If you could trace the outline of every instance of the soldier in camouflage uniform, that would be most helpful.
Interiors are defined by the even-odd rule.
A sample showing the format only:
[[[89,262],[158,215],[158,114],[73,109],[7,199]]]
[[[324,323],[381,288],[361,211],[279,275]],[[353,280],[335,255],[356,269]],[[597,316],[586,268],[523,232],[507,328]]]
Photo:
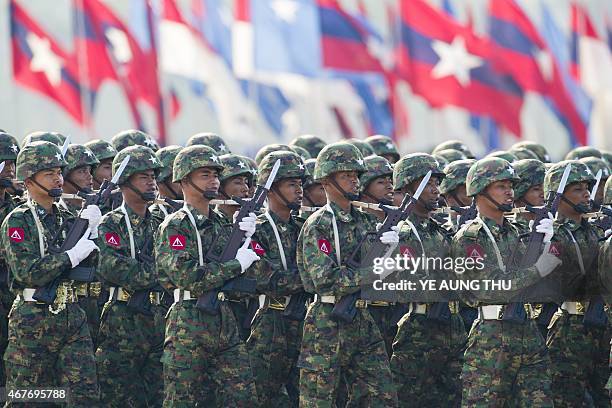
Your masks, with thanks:
[[[612,262],[612,231],[609,230],[605,232],[606,234],[605,239],[601,244],[598,262],[598,266],[599,278],[601,282],[604,299],[608,307],[608,313],[612,305],[612,272],[611,268]],[[605,192],[604,194],[603,205],[607,206],[607,208],[612,208],[612,176],[607,181],[604,188]],[[606,387],[609,396],[612,398],[612,374],[611,372]],[[610,352],[609,364],[612,368],[612,346]]]
[[[467,159],[463,160],[458,160],[450,164],[444,168],[445,177],[441,181],[439,188],[440,193],[447,205],[449,216],[449,225],[452,226],[452,230],[455,231],[458,229],[458,222],[459,214],[452,208],[465,207],[471,205],[471,200],[466,193],[465,181],[469,168],[477,161],[472,159]]]
[[[335,402],[341,379],[347,384],[362,383],[369,399],[367,406],[397,406],[397,397],[392,382],[391,374],[382,336],[367,309],[359,302],[356,317],[349,323],[333,321],[330,315],[336,301],[343,296],[359,291],[361,283],[372,277],[372,268],[355,269],[347,266],[346,261],[373,223],[371,216],[352,207],[350,201],[355,199],[359,190],[358,177],[365,169],[362,156],[356,147],[346,142],[338,142],[326,146],[318,155],[313,178],[322,183],[328,197],[328,204],[316,212],[307,219],[300,234],[296,256],[302,282],[306,291],[315,294],[315,301],[309,306],[305,320],[302,344],[298,365],[300,369],[300,406],[331,407]],[[399,238],[396,231],[389,231],[382,235],[381,240],[384,244],[397,244]]]
[[[508,151],[504,150],[500,150],[498,151],[492,152],[486,155],[485,157],[496,157],[501,158],[507,161],[511,164],[514,164],[518,159],[516,156]]]
[[[285,316],[285,308],[294,296],[294,303],[304,291],[295,259],[297,239],[304,220],[290,213],[300,207],[302,196],[302,181],[305,174],[304,164],[299,156],[290,152],[272,152],[265,157],[260,164],[257,184],[264,185],[276,161],[281,161],[275,180],[268,195],[268,209],[257,218],[257,231],[253,236],[251,247],[262,258],[250,268],[248,274],[256,278],[260,300],[260,308],[254,319],[247,345],[261,406],[298,406],[299,392],[299,370],[296,364],[299,354],[302,336],[303,316]],[[306,298],[302,296],[302,308],[306,311]]]
[[[579,161],[572,160],[559,162],[546,172],[544,183],[545,193],[557,190],[565,167],[571,163],[571,172],[559,205],[552,250],[563,262],[562,266],[549,277],[551,281],[560,283],[560,291],[558,301],[560,308],[553,317],[549,327],[547,342],[552,363],[552,383],[555,406],[564,407],[582,406],[585,399],[585,390],[589,392],[595,406],[600,407],[609,406],[610,402],[604,388],[609,376],[608,360],[610,339],[609,323],[605,317],[603,300],[600,294],[601,287],[597,269],[598,245],[598,229],[581,217],[589,210],[589,194],[594,178],[588,167]],[[590,316],[599,317],[593,320]]]
[[[442,150],[449,149],[453,149],[461,151],[469,159],[475,159],[475,157],[468,147],[462,142],[458,140],[448,140],[437,145],[432,151],[432,155]]]
[[[436,153],[432,155],[437,158],[441,157],[446,160],[449,164],[455,161],[468,159],[467,158],[463,152],[459,150],[453,149],[444,149],[436,152]]]
[[[525,147],[514,147],[508,150],[508,152],[512,154],[519,160],[527,159],[540,160],[537,154]]]
[[[322,186],[318,181],[315,181],[313,177],[316,159],[309,159],[304,162],[306,172],[302,186],[303,188],[303,195],[302,206],[300,210],[300,217],[306,219],[318,209],[326,204],[327,199],[325,193],[325,191]]]
[[[300,156],[303,162],[307,160],[312,158],[307,150],[299,146],[289,146],[291,150]]]
[[[294,152],[288,145],[282,144],[269,144],[260,148],[256,154],[254,158],[255,162],[258,166],[266,155],[274,151],[287,151]]]
[[[19,149],[17,140],[12,136],[4,132],[0,132],[0,163],[4,162],[4,167],[0,174],[0,223],[4,220],[11,211],[19,205],[20,200],[10,195],[7,190],[12,188],[13,182],[15,178],[15,164]],[[8,337],[8,314],[15,297],[11,292],[8,285],[9,279],[9,268],[4,257],[0,249],[0,355],[3,355],[7,345]],[[6,380],[4,366],[4,360],[0,359],[0,387],[4,387]]]
[[[181,146],[171,145],[162,148],[155,153],[158,160],[162,166],[157,175],[157,183],[159,191],[159,198],[156,203],[149,207],[149,211],[155,215],[163,219],[170,213],[175,211],[182,206],[182,191],[179,183],[172,183],[172,171],[173,163],[175,158],[182,148]]]
[[[594,147],[590,146],[581,146],[573,149],[569,151],[566,155],[564,159],[567,160],[578,160],[584,158],[590,157],[603,158],[600,150]]]
[[[224,140],[218,135],[214,133],[206,132],[202,132],[194,135],[189,138],[186,143],[186,147],[197,145],[202,145],[207,146],[211,148],[219,155],[231,154],[231,152]]]
[[[162,398],[162,367],[160,360],[162,353],[164,325],[164,310],[160,303],[157,276],[153,254],[153,236],[162,220],[149,212],[148,207],[157,194],[156,175],[161,165],[152,150],[144,146],[135,145],[121,150],[113,159],[113,174],[117,171],[124,158],[129,155],[130,159],[118,181],[123,197],[123,204],[103,217],[99,227],[100,254],[97,275],[110,293],[102,313],[96,357],[102,396],[101,401],[106,406],[160,406]],[[140,298],[143,303],[135,303]]]
[[[112,177],[112,162],[117,152],[113,146],[108,142],[98,139],[96,139],[85,143],[85,147],[92,151],[99,163],[92,168],[93,184],[94,189],[99,189],[105,179],[110,180]]]
[[[289,146],[299,146],[307,150],[312,158],[315,159],[319,153],[326,145],[325,141],[318,137],[314,135],[307,135],[301,135],[292,140],[289,144]]]
[[[29,143],[37,141],[47,141],[52,143],[58,146],[62,146],[64,137],[60,135],[60,134],[56,132],[42,131],[36,131],[29,134],[23,139],[22,143],[22,147]]]
[[[545,163],[550,163],[551,159],[545,147],[538,143],[530,141],[521,141],[523,142],[518,142],[513,145],[510,149],[518,149],[525,148],[529,150],[535,154],[539,160]]]
[[[159,146],[155,140],[149,135],[139,130],[132,130],[125,130],[118,133],[111,138],[111,143],[117,152],[119,152],[127,147],[136,145],[148,147],[155,152],[159,150]]]
[[[216,406],[254,406],[258,400],[246,349],[239,335],[238,324],[226,301],[220,301],[219,313],[213,314],[199,309],[196,305],[197,298],[207,292],[221,287],[224,281],[241,275],[259,257],[250,249],[243,245],[232,260],[225,262],[207,261],[204,256],[211,246],[216,252],[226,245],[231,227],[222,221],[220,215],[209,206],[210,200],[216,196],[219,185],[218,174],[223,168],[214,150],[205,146],[190,146],[182,150],[175,159],[173,170],[173,182],[180,182],[185,199],[184,208],[168,216],[157,233],[155,243],[159,273],[176,287],[174,294],[175,302],[167,317],[163,358],[164,370],[164,406],[194,406],[199,402],[207,401],[207,406],[212,406],[210,400],[216,400]],[[255,214],[241,219],[240,226],[249,238],[255,232]]]
[[[599,186],[592,204],[593,206],[592,210],[598,210],[601,205],[603,201],[604,195],[604,187],[610,175],[610,168],[606,162],[602,159],[599,159],[595,157],[587,157],[580,159],[580,162],[586,164],[589,169],[594,176],[601,170],[602,173],[600,181]]]
[[[377,155],[383,157],[393,164],[399,160],[400,156],[397,148],[395,144],[392,139],[386,136],[382,135],[374,135],[364,139],[373,149]]]
[[[51,305],[36,301],[32,297],[36,289],[44,287],[76,266],[98,247],[89,238],[90,232],[96,228],[100,218],[99,210],[94,206],[90,206],[79,215],[89,221],[89,228],[74,247],[65,252],[49,253],[48,246],[63,222],[74,217],[54,203],[55,198],[60,195],[63,182],[61,170],[66,164],[58,146],[45,140],[26,144],[17,157],[17,177],[25,182],[29,197],[28,201],[15,209],[4,220],[1,233],[3,256],[10,268],[10,287],[17,297],[9,315],[8,344],[4,357],[8,388],[19,389],[66,387],[70,389],[71,406],[92,406],[97,403],[99,396],[92,342],[84,312],[79,306],[68,277],[61,279],[55,300]]]
[[[371,155],[374,155],[375,153],[374,149],[366,142],[363,140],[355,138],[350,138],[345,141],[357,147],[358,149],[361,153],[364,158]]]
[[[465,329],[456,298],[448,293],[437,292],[425,294],[417,299],[406,291],[401,298],[402,303],[409,303],[409,311],[398,322],[397,334],[393,343],[393,354],[391,358],[391,368],[401,406],[420,406],[457,407],[461,398],[461,387],[460,376],[466,340]],[[444,173],[432,155],[421,153],[414,153],[403,157],[395,164],[393,176],[395,189],[413,195],[425,175],[431,170],[431,177],[408,218],[400,223],[400,252],[403,256],[443,259],[448,256],[449,246],[448,232],[430,216],[438,207],[440,179],[444,178]],[[431,268],[419,268],[409,273],[413,276],[439,281],[449,278],[449,272],[433,265]]]
[[[457,271],[457,279],[474,282],[474,286],[461,293],[466,303],[479,309],[479,317],[470,330],[462,374],[463,389],[462,407],[485,406],[552,406],[551,383],[548,367],[550,363],[545,343],[535,323],[530,317],[530,308],[521,303],[521,294],[555,269],[561,261],[547,251],[552,231],[552,222],[548,217],[538,224],[537,231],[545,234],[544,241],[548,243],[534,265],[526,268],[519,265],[524,247],[519,238],[519,230],[504,217],[504,213],[512,208],[513,194],[513,183],[519,181],[509,161],[495,157],[481,159],[471,167],[466,178],[467,195],[475,198],[479,216],[461,228],[454,237],[451,246],[451,255],[457,264],[461,260],[466,265],[464,272]],[[511,290],[494,290],[485,286],[484,279],[501,280],[511,280]],[[470,257],[473,263],[467,268]]]

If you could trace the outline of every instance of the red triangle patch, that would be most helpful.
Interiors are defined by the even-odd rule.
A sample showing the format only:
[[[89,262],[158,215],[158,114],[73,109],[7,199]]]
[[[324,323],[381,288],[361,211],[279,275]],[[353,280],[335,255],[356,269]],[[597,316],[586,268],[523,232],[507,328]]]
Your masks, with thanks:
[[[120,239],[119,235],[113,232],[110,232],[105,234],[105,240],[107,244],[107,245],[118,248],[120,244],[121,239]]]
[[[328,255],[330,254],[331,250],[331,245],[329,241],[325,239],[319,239],[318,242],[318,246],[321,251]]]
[[[24,239],[25,234],[24,233],[24,229],[17,227],[11,227],[13,228],[9,228],[8,233],[9,238],[14,242],[22,242]]]
[[[477,244],[473,244],[466,247],[466,257],[475,259],[484,258],[485,252],[481,246]]]
[[[562,254],[561,253],[559,246],[555,243],[551,243],[550,247],[549,248],[549,252],[557,257],[558,257]]]
[[[400,246],[400,254],[409,258],[414,258],[414,251],[411,247],[407,246]]]
[[[185,250],[186,244],[186,239],[184,235],[172,235],[169,237],[169,241],[170,247],[174,250]]]
[[[265,251],[261,244],[256,241],[251,241],[251,247],[255,253],[259,256],[264,255],[265,253]]]

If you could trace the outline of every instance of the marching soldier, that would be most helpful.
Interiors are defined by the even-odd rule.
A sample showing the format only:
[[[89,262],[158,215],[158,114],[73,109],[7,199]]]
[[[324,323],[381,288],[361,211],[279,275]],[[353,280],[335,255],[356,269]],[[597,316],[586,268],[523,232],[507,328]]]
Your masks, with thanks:
[[[35,131],[25,136],[22,142],[22,147],[29,143],[37,141],[47,141],[52,143],[60,147],[62,146],[65,139],[65,137],[56,132],[42,131]]]
[[[117,153],[114,147],[108,142],[99,139],[95,139],[85,144],[86,147],[93,152],[99,163],[96,165],[92,166],[93,189],[99,190],[105,180],[111,180],[112,176],[112,162]],[[118,207],[121,203],[122,197],[120,190],[111,194],[111,198],[106,202],[98,204],[102,213],[105,214],[114,208]]]
[[[510,150],[524,148],[529,150],[536,155],[538,160],[542,161],[544,163],[550,163],[551,159],[545,147],[538,143],[530,141],[521,141],[523,142],[518,142],[513,145]]]
[[[471,200],[466,193],[465,181],[469,168],[477,161],[472,159],[467,159],[463,160],[458,160],[445,167],[443,171],[445,175],[440,184],[439,189],[440,193],[447,205],[449,214],[449,224],[453,231],[457,231],[459,226],[458,223],[460,213],[454,210],[462,207],[466,207],[471,204]]]
[[[259,257],[250,249],[244,246],[239,249],[234,259],[225,262],[207,261],[204,256],[211,246],[218,251],[228,244],[229,224],[223,222],[220,215],[208,205],[210,200],[216,196],[219,185],[218,174],[223,168],[214,150],[205,146],[198,145],[185,148],[176,156],[173,168],[173,182],[180,182],[186,203],[182,209],[168,216],[158,231],[155,242],[159,272],[177,287],[174,292],[175,302],[167,317],[163,358],[164,372],[164,406],[194,406],[199,402],[213,404],[210,400],[216,400],[216,406],[256,406],[257,396],[245,345],[240,338],[236,318],[222,296],[218,297],[220,305],[216,310],[201,310],[197,304],[198,297],[221,287],[225,281],[243,274]],[[240,227],[250,239],[255,230],[255,215],[251,215],[241,220]]]
[[[319,137],[314,135],[304,134],[306,135],[301,135],[292,140],[289,144],[289,146],[299,146],[307,150],[310,154],[311,158],[316,159],[319,153],[327,143]]]
[[[29,197],[27,202],[19,206],[8,215],[2,225],[2,243],[5,259],[10,268],[11,288],[17,296],[9,317],[9,329],[8,344],[4,357],[6,366],[7,388],[16,389],[39,387],[69,387],[71,405],[79,406],[92,406],[98,403],[99,393],[92,342],[84,312],[79,306],[67,273],[90,255],[98,247],[89,238],[90,232],[96,228],[101,216],[97,206],[90,206],[81,212],[80,217],[88,220],[89,228],[73,248],[59,253],[50,251],[49,246],[63,223],[73,216],[53,202],[62,192],[62,168],[67,165],[58,146],[49,142],[39,141],[26,144],[17,156],[17,177],[25,182]],[[61,278],[53,303],[49,304],[33,299],[37,289],[45,287],[57,278]]]
[[[153,250],[153,235],[162,221],[147,210],[157,193],[156,174],[161,165],[151,149],[136,145],[121,150],[113,159],[113,174],[117,173],[124,159],[129,156],[129,160],[118,181],[123,197],[123,204],[103,217],[99,227],[100,254],[98,268],[98,276],[110,293],[102,313],[96,357],[102,395],[101,402],[107,406],[157,406],[161,404],[163,387],[161,358],[163,344],[164,312],[160,302]]]
[[[469,159],[475,159],[474,155],[466,145],[462,142],[458,140],[449,140],[439,144],[433,149],[432,154],[433,155],[439,151],[448,149],[452,149],[460,151]]]
[[[285,151],[294,152],[288,145],[282,144],[270,144],[263,146],[259,149],[254,158],[255,162],[258,166],[266,155],[272,152],[277,151]]]
[[[466,341],[465,327],[459,312],[458,303],[450,293],[432,292],[419,299],[412,298],[408,292],[401,298],[410,301],[409,310],[398,323],[397,334],[393,343],[393,354],[391,358],[391,367],[401,406],[425,406],[456,407],[461,399],[461,387],[460,376]],[[438,206],[440,180],[444,178],[444,173],[432,154],[414,153],[403,157],[394,167],[394,186],[405,194],[414,194],[426,174],[431,171],[431,176],[408,218],[402,222],[400,230],[400,253],[406,257],[428,259],[444,259],[448,257],[449,249],[448,231],[431,217]],[[412,275],[441,282],[452,276],[440,266],[428,265],[409,271]]]
[[[289,146],[291,150],[297,154],[303,160],[301,161],[305,161],[312,158],[307,150],[299,146]]]
[[[549,274],[559,265],[560,261],[545,248],[533,267],[523,268],[517,266],[524,248],[519,238],[519,230],[504,217],[504,213],[512,209],[513,197],[513,183],[518,180],[514,170],[508,161],[494,156],[477,161],[469,170],[466,180],[466,189],[468,197],[475,197],[478,215],[472,222],[464,225],[453,238],[450,253],[456,264],[462,260],[466,266],[468,258],[474,261],[471,267],[456,275],[460,280],[475,284],[461,294],[469,305],[479,308],[479,316],[469,334],[462,374],[463,389],[462,407],[484,406],[552,406],[551,384],[548,369],[550,362],[544,341],[531,315],[529,307],[519,301],[522,292]],[[549,242],[553,233],[551,220],[546,218],[536,226],[537,231],[544,234],[544,242]],[[510,280],[511,288],[505,291],[492,289],[485,285],[485,280],[499,281]]]
[[[328,197],[328,204],[309,217],[302,228],[298,242],[297,261],[303,285],[307,293],[315,293],[315,301],[309,306],[305,320],[302,344],[298,365],[300,369],[300,406],[332,406],[335,402],[341,378],[348,384],[363,383],[369,398],[368,406],[397,406],[397,397],[393,385],[384,341],[376,324],[362,302],[357,302],[358,312],[351,323],[332,320],[331,314],[334,304],[344,296],[357,292],[363,279],[372,269],[356,270],[347,266],[346,261],[373,223],[369,215],[352,208],[351,201],[358,197],[359,185],[359,175],[365,171],[362,155],[356,147],[346,142],[338,142],[326,146],[318,155],[313,178],[322,183]],[[380,238],[384,244],[398,244],[397,231],[389,231]]]
[[[119,152],[125,148],[136,145],[148,147],[155,152],[159,150],[159,146],[156,141],[147,134],[142,131],[138,130],[128,129],[129,130],[124,130],[118,133],[111,138],[111,143],[117,152]]]
[[[375,152],[373,148],[368,143],[363,140],[355,138],[350,138],[345,141],[357,147],[360,152],[364,158],[369,156],[371,155],[375,155]]]
[[[218,135],[214,133],[206,132],[202,132],[194,135],[189,138],[186,143],[186,147],[197,145],[203,145],[211,148],[219,155],[231,154],[231,152],[224,140]]]
[[[303,195],[302,206],[300,210],[300,217],[306,219],[317,210],[326,204],[327,199],[325,193],[325,191],[320,183],[314,180],[313,176],[316,160],[317,159],[309,159],[304,162],[305,168],[305,174],[304,181],[302,185],[303,189]]]
[[[272,152],[263,159],[259,166],[258,183],[262,185],[266,182],[276,161],[282,161],[268,195],[268,209],[258,217],[257,231],[253,236],[251,246],[262,259],[253,265],[248,274],[256,278],[260,295],[260,308],[255,317],[247,344],[261,406],[298,406],[299,392],[299,370],[296,365],[300,349],[304,315],[306,311],[306,300],[295,257],[298,236],[304,220],[291,213],[300,207],[302,196],[302,180],[305,174],[305,169],[300,157],[293,152]],[[300,304],[294,309],[289,310],[296,302]]]
[[[174,145],[163,147],[155,153],[158,160],[162,166],[157,175],[157,183],[159,191],[159,200],[148,209],[155,215],[163,219],[170,213],[174,212],[183,205],[181,201],[183,198],[180,184],[172,182],[172,169],[174,160],[179,152],[183,149],[181,146]]]
[[[607,305],[609,311],[612,304],[612,231],[606,231],[606,238],[601,247],[599,257],[598,266],[598,270],[602,286],[604,299]],[[612,177],[609,177],[604,188],[604,197],[603,204],[612,209]],[[612,398],[612,374],[611,372],[606,387],[609,396]],[[612,367],[612,348],[611,346],[609,363]]]
[[[441,158],[447,162],[448,165],[456,161],[462,160],[466,160],[467,158],[463,152],[459,150],[453,149],[445,149],[439,150],[432,155],[437,159]]]
[[[395,144],[392,139],[386,136],[382,135],[374,135],[365,139],[365,142],[369,144],[378,156],[380,156],[388,160],[390,164],[396,163],[400,158],[398,150]]]

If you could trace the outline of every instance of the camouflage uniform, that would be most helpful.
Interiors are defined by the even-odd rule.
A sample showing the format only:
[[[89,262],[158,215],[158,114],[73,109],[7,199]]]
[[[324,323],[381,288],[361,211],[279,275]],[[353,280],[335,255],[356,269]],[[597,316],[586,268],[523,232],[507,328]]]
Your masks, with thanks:
[[[170,185],[172,173],[172,168],[175,157],[181,151],[182,147],[175,145],[171,145],[162,148],[156,152],[156,156],[162,167],[161,168],[157,176],[157,184],[166,184],[166,187],[172,192],[174,196],[168,198],[172,200],[182,200],[182,193],[179,191],[174,191],[174,187]],[[149,211],[155,216],[164,219],[169,214],[175,211],[173,207],[167,204],[155,203],[149,207]]]
[[[460,376],[466,340],[465,328],[459,312],[457,302],[439,294],[438,296],[424,296],[448,309],[447,319],[427,315],[435,303],[412,302],[408,313],[404,315],[398,323],[397,335],[393,343],[393,354],[391,358],[391,368],[401,406],[424,406],[453,407],[458,405],[461,397],[461,389]],[[400,253],[409,257],[434,257],[443,259],[448,256],[449,239],[446,230],[431,218],[422,218],[413,212],[402,224],[400,232]],[[432,177],[443,178],[444,174],[433,156],[421,153],[415,153],[403,157],[394,167],[394,185],[396,189],[403,189],[411,183],[419,180],[432,170]],[[415,275],[425,279],[434,279],[438,281],[449,278],[443,270],[418,270]],[[406,303],[411,300],[409,292],[405,292],[401,303]]]
[[[520,149],[524,148],[529,150],[535,154],[539,160],[545,163],[550,163],[551,159],[545,147],[541,144],[530,141],[523,141],[514,144],[510,149]]]
[[[262,258],[250,268],[248,273],[256,278],[258,285],[258,292],[262,295],[259,309],[253,322],[247,345],[261,406],[297,406],[299,395],[299,371],[296,364],[298,359],[302,336],[303,320],[292,320],[282,315],[291,296],[298,296],[303,289],[295,258],[298,235],[304,221],[292,214],[287,222],[269,209],[263,214],[258,216],[257,229],[250,247]],[[302,161],[296,154],[285,152],[273,152],[266,156],[260,164],[258,183],[264,185],[277,159],[282,161],[271,189],[274,189],[277,181],[289,178],[303,178],[305,171]]]
[[[148,253],[147,240],[152,248],[152,237],[162,220],[152,215],[147,209],[144,219],[125,204],[103,216],[99,228],[100,253],[98,268],[98,277],[110,291],[109,301],[104,305],[99,332],[99,342],[96,354],[98,372],[102,394],[101,402],[108,406],[134,405],[139,406],[160,406],[162,398],[162,367],[160,360],[162,354],[164,323],[164,310],[154,292],[150,295],[154,302],[147,313],[128,306],[128,300],[139,291],[147,291],[157,287],[157,276],[154,262],[141,254]],[[125,157],[130,154],[130,161],[118,181],[118,185],[124,185],[131,175],[151,169],[156,170],[161,167],[152,150],[143,146],[131,146],[119,152],[112,163],[114,174]]]
[[[231,153],[231,152],[224,140],[218,135],[214,133],[206,132],[202,132],[194,135],[189,138],[186,143],[186,147],[197,145],[202,145],[207,146],[211,148],[219,155],[223,155]]]
[[[309,159],[304,162],[306,173],[302,185],[304,198],[308,199],[311,204],[312,201],[308,193],[308,188],[316,184],[319,184],[313,177],[316,159]],[[301,218],[306,219],[316,211],[319,207],[315,207],[307,206],[309,207],[302,206],[300,210],[299,215]]]
[[[608,359],[609,355],[610,333],[608,321],[601,321],[596,324],[588,324],[585,320],[585,310],[590,306],[584,303],[590,301],[604,313],[604,306],[599,295],[600,291],[600,281],[597,270],[598,238],[596,228],[583,219],[579,224],[559,214],[555,223],[555,232],[552,249],[556,255],[562,259],[563,265],[548,278],[561,283],[561,296],[559,303],[563,302],[558,312],[554,315],[550,324],[547,342],[552,363],[552,384],[555,406],[564,407],[582,406],[587,389],[596,406],[610,406],[609,398],[604,388],[609,376]],[[545,191],[556,191],[566,165],[571,163],[572,169],[567,184],[585,181],[592,184],[594,178],[587,166],[577,161],[563,161],[556,164],[547,172],[544,183]]]
[[[364,139],[373,149],[377,155],[386,158],[390,163],[394,163],[398,161],[400,157],[398,150],[392,139],[386,136],[382,135],[374,135]]]
[[[612,264],[612,234],[602,243],[600,250],[598,262],[598,270],[602,286],[604,298],[609,310],[612,306],[612,274],[610,269]],[[612,205],[612,178],[609,178],[605,186],[603,203],[608,206]],[[611,373],[607,383],[606,388],[610,396],[612,397],[612,373]],[[610,352],[610,358],[609,363],[612,368],[612,346]]]
[[[8,387],[15,388],[49,387],[58,386],[70,388],[72,406],[92,406],[97,403],[99,395],[92,341],[84,312],[77,303],[69,281],[62,280],[53,306],[31,300],[31,288],[43,287],[73,267],[70,258],[66,252],[55,254],[48,253],[47,245],[65,220],[73,217],[54,203],[51,214],[32,200],[19,206],[6,217],[2,225],[2,248],[11,273],[10,282],[12,291],[18,295],[9,314],[8,337],[8,346],[4,355]],[[40,170],[65,166],[59,147],[49,142],[40,141],[27,144],[19,154],[17,160],[17,176],[21,181],[31,177]],[[38,242],[41,234],[44,242]]]
[[[397,406],[397,397],[392,382],[390,370],[381,334],[367,309],[358,309],[357,315],[351,323],[337,323],[329,317],[334,305],[328,302],[331,296],[340,297],[356,292],[362,280],[360,275],[373,272],[350,269],[345,263],[371,224],[370,216],[353,208],[347,213],[332,201],[325,207],[312,214],[305,223],[300,234],[296,256],[302,282],[307,292],[316,294],[315,301],[309,306],[305,320],[302,344],[298,365],[300,369],[300,406],[330,406],[334,404],[341,378],[348,384],[362,382],[369,395],[369,406]],[[364,171],[362,156],[356,148],[345,142],[338,142],[327,146],[318,154],[314,175],[315,180],[327,177],[338,171]],[[334,242],[333,219],[337,224],[339,248]]]
[[[211,315],[195,307],[197,297],[222,285],[224,281],[241,274],[241,264],[235,259],[223,263],[200,261],[198,253],[198,241],[195,234],[199,234],[203,251],[214,245],[215,252],[224,247],[230,231],[229,225],[221,222],[219,214],[211,208],[207,217],[187,203],[184,209],[168,216],[159,229],[155,242],[159,274],[176,286],[175,293],[175,302],[167,316],[164,349],[162,361],[164,365],[164,406],[193,406],[198,402],[216,400],[216,406],[253,406],[257,398],[248,356],[245,346],[239,337],[238,324],[227,302],[222,301],[219,314]],[[191,146],[182,150],[174,161],[174,182],[182,181],[194,170],[203,167],[221,168],[213,150],[204,146]]]
[[[155,152],[159,150],[159,146],[156,141],[147,134],[139,130],[125,130],[118,133],[111,138],[111,143],[117,152],[119,152],[127,147],[137,145],[144,146],[149,148]]]
[[[509,299],[540,280],[540,274],[535,266],[519,269],[514,266],[525,246],[519,241],[519,232],[511,223],[504,219],[503,226],[488,218],[483,217],[463,226],[454,237],[451,246],[451,256],[455,259],[475,258],[484,264],[484,269],[472,268],[457,276],[460,280],[480,282],[480,287],[461,293],[467,303],[479,309],[479,317],[470,330],[462,374],[463,389],[462,407],[483,406],[552,406],[550,375],[548,369],[550,362],[544,340],[537,328],[535,322],[527,316],[522,322],[504,321],[499,317],[509,309]],[[482,193],[490,183],[500,180],[518,180],[509,162],[500,158],[486,158],[479,161],[470,168],[466,179],[467,195],[472,196]],[[482,279],[512,280],[511,291],[486,290]]]
[[[117,152],[113,146],[108,142],[97,138],[86,143],[83,145],[93,152],[97,160],[101,163],[105,161],[109,161],[112,163],[113,158],[116,156]],[[103,215],[113,209],[113,205],[117,207],[122,203],[122,196],[120,192],[118,192],[111,194],[111,198],[104,203],[100,203],[99,206]],[[105,181],[94,178],[94,180],[100,185]],[[97,166],[92,166],[92,174],[94,174]]]
[[[325,147],[326,143],[320,138],[314,135],[307,135],[301,135],[292,140],[289,144],[289,146],[299,146],[307,150],[312,158],[315,159],[321,150]]]
[[[448,140],[437,145],[432,151],[432,155],[442,150],[449,149],[454,149],[463,152],[465,156],[469,159],[475,159],[475,157],[469,149],[463,142],[456,140]]]

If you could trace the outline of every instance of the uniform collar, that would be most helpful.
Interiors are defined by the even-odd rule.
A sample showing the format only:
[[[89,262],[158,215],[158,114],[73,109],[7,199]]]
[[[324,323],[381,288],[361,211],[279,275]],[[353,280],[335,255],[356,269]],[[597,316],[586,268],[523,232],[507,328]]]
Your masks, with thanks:
[[[186,208],[190,211],[193,216],[197,226],[201,227],[211,222],[216,217],[218,218],[223,217],[227,218],[224,213],[220,211],[217,213],[212,206],[209,206],[209,217],[202,213],[193,206],[187,203],[185,203]]]
[[[408,220],[410,220],[415,226],[419,226],[422,228],[426,228],[429,226],[429,222],[430,218],[424,218],[417,215],[417,214],[413,212],[408,216]]]
[[[151,214],[147,206],[144,217],[142,217],[136,213],[124,202],[123,205],[125,209],[130,220],[131,226],[135,227],[139,225],[144,222],[148,221],[151,217]]]
[[[284,229],[289,226],[291,225],[295,225],[295,219],[293,215],[290,215],[289,219],[286,221],[280,218],[277,214],[272,211],[268,209],[266,211],[271,217],[274,222],[279,228]]]
[[[335,203],[330,201],[329,206],[332,210],[336,217],[338,219],[343,222],[347,223],[352,222],[353,218],[353,213],[351,212],[356,211],[351,204],[349,212],[344,211],[340,206]]]
[[[557,222],[565,228],[573,232],[581,228],[586,221],[585,219],[581,220],[581,222],[577,223],[571,219],[561,215],[562,214],[558,214],[558,217]]]
[[[491,233],[497,236],[501,234],[505,233],[509,230],[510,226],[510,224],[508,220],[504,217],[503,220],[503,224],[500,226],[497,222],[492,219],[483,216],[481,218],[488,228],[490,229]]]

